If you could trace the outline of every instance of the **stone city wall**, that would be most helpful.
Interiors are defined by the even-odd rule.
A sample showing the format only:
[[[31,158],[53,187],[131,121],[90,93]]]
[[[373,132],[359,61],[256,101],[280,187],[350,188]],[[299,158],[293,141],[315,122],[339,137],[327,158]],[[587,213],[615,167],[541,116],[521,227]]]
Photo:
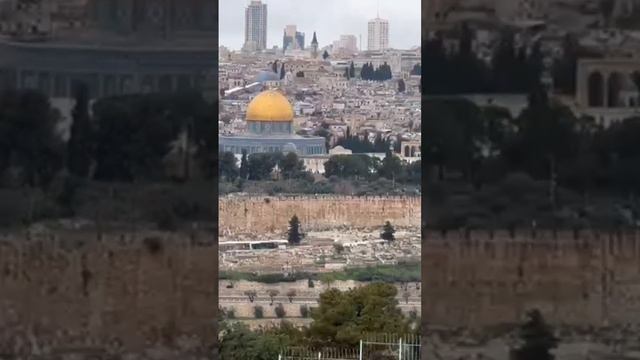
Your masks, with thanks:
[[[217,311],[217,247],[211,234],[168,234],[164,233],[106,234],[99,236],[95,233],[77,231],[42,234],[0,235],[0,353],[27,356],[53,354],[57,352],[91,351],[99,354],[118,351],[140,353],[157,346],[172,350],[172,354],[184,358],[201,354],[210,355],[216,340],[215,319]]]
[[[534,308],[541,310],[549,322],[574,326],[591,326],[640,324],[640,232],[601,233],[597,232],[553,232],[549,231],[493,232],[473,231],[444,234],[436,232],[423,232],[422,277],[423,287],[424,320],[432,324],[453,327],[481,327],[509,323],[519,323],[527,310]]]
[[[390,221],[395,227],[420,227],[421,209],[421,197],[381,197],[329,196],[249,197],[233,197],[229,196],[220,199],[219,206],[219,221],[221,235],[245,233],[284,232],[288,229],[288,223],[293,215],[297,215],[300,221],[304,231],[313,230],[325,230],[343,226],[356,228],[381,227],[385,221]]]

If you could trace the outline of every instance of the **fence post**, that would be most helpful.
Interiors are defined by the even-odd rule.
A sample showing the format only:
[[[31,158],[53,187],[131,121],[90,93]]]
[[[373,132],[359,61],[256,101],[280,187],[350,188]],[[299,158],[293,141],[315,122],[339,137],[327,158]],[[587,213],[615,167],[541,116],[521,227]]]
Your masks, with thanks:
[[[359,346],[359,360],[363,360],[363,341],[361,338]]]
[[[399,341],[399,348],[398,359],[401,360],[402,360],[402,338],[400,338]]]

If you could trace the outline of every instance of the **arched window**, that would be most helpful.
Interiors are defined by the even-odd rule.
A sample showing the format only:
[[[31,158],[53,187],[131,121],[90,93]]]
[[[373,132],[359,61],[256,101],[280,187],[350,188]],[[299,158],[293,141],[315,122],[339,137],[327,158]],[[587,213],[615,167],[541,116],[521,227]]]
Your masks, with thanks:
[[[603,107],[604,85],[604,80],[602,75],[598,72],[594,72],[589,76],[588,81],[588,107]]]
[[[607,87],[608,85],[607,107],[617,107],[621,105],[620,98],[620,94],[622,87],[622,77],[619,73],[615,72],[609,76]]]

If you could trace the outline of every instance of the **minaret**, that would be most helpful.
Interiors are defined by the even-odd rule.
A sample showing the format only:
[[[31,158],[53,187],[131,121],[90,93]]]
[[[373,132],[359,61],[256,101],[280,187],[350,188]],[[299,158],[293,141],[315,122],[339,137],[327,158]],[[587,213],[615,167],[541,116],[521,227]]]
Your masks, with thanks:
[[[312,56],[314,59],[318,57],[318,42],[317,40],[316,33],[314,30],[313,38],[311,44],[312,52]]]

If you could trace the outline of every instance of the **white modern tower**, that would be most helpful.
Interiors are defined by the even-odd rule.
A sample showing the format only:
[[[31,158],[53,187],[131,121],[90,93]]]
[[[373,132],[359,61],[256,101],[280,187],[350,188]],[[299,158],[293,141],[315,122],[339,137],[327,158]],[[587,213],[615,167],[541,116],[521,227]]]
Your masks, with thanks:
[[[267,46],[267,5],[262,3],[261,0],[252,0],[245,11],[245,49],[255,51],[265,50]]]
[[[368,22],[368,45],[367,49],[370,51],[380,51],[389,48],[389,24],[386,19],[382,19],[378,16]]]

